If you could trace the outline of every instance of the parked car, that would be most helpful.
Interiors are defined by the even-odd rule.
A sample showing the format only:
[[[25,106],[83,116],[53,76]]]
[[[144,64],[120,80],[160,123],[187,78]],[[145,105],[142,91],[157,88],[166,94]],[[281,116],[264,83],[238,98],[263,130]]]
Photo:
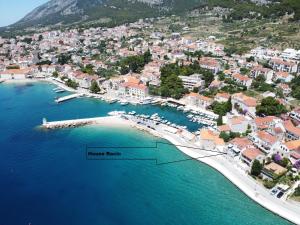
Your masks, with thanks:
[[[281,191],[277,194],[277,198],[281,198],[284,194],[285,193]]]

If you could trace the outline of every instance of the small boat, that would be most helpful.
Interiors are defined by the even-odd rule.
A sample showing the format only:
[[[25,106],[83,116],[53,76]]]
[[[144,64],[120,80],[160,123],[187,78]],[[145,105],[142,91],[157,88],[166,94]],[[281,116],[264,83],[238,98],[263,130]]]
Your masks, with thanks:
[[[120,105],[124,106],[129,104],[130,103],[124,100],[122,100],[118,102],[120,102]]]
[[[107,101],[109,102],[107,103],[112,104],[117,102],[117,100],[116,99],[112,99]]]
[[[127,112],[123,111],[111,111],[113,112],[109,112],[108,115],[111,116],[118,116],[123,115]]]
[[[191,118],[193,118],[193,116],[194,115],[190,114],[186,117],[190,119]]]
[[[63,89],[58,89],[54,92],[58,93],[62,93],[66,91]]]
[[[127,114],[129,115],[135,115],[137,113],[134,111],[132,111]]]

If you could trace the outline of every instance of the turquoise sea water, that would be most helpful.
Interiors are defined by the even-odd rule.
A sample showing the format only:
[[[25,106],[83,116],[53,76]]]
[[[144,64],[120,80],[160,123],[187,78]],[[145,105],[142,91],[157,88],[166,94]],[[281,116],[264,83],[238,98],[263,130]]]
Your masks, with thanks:
[[[35,127],[41,123],[43,117],[52,120],[80,118],[95,116],[101,116],[112,110],[133,110],[147,114],[157,112],[173,122],[183,125],[187,124],[191,130],[196,130],[197,126],[190,124],[183,114],[172,109],[149,106],[128,106],[110,105],[100,101],[91,99],[76,99],[58,105],[54,103],[55,94],[52,90],[53,86],[41,83],[27,85],[7,84],[0,85],[0,214],[0,224],[7,225],[37,224],[50,225],[112,225],[121,224],[126,225],[141,224],[162,225],[170,224],[174,225],[191,224],[233,224],[289,224],[288,222],[264,209],[249,199],[225,178],[213,169],[199,162],[191,161],[158,166],[152,161],[96,161],[86,160],[85,149],[87,145],[116,146],[151,146],[157,141],[164,141],[145,133],[127,128],[111,128],[92,126],[78,128],[49,131],[44,131]],[[120,151],[140,151],[136,154],[142,157],[156,157],[163,162],[187,157],[171,145],[159,146],[158,152],[147,148],[137,149],[125,149]]]

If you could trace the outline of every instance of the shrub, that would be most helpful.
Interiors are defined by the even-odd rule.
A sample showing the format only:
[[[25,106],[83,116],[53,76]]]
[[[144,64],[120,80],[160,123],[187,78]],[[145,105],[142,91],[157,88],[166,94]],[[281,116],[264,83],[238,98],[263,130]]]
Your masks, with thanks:
[[[263,181],[263,185],[267,188],[269,189],[273,188],[276,184],[276,182],[275,181],[267,180],[267,179]]]

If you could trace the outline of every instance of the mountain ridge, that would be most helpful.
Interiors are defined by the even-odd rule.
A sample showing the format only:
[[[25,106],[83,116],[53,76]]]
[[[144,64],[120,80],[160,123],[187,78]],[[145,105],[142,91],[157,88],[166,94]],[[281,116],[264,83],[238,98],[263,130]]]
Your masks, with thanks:
[[[235,20],[251,19],[255,18],[259,19],[264,18],[276,19],[287,14],[292,15],[292,21],[300,21],[300,0],[272,0],[265,4],[256,3],[265,0],[173,0],[51,0],[46,3],[36,8],[19,21],[9,26],[0,28],[0,33],[8,34],[12,33],[17,34],[22,32],[22,30],[29,30],[33,31],[38,28],[42,28],[46,26],[52,26],[50,27],[77,25],[84,27],[86,23],[90,24],[91,21],[94,25],[111,27],[130,22],[133,22],[139,19],[150,18],[162,16],[177,15],[183,15],[187,12],[207,6],[208,10],[217,6],[223,8],[230,8],[230,13],[226,15],[223,21],[229,23]]]
[[[65,24],[89,20],[95,20],[103,18],[110,18],[113,20],[120,18],[128,19],[137,17],[137,14],[140,18],[149,17],[153,17],[173,12],[177,5],[184,12],[202,4],[205,0],[190,0],[187,2],[184,0],[50,0],[50,1],[36,8],[19,21],[8,27],[19,27],[23,28],[40,25],[50,25],[62,23]]]

